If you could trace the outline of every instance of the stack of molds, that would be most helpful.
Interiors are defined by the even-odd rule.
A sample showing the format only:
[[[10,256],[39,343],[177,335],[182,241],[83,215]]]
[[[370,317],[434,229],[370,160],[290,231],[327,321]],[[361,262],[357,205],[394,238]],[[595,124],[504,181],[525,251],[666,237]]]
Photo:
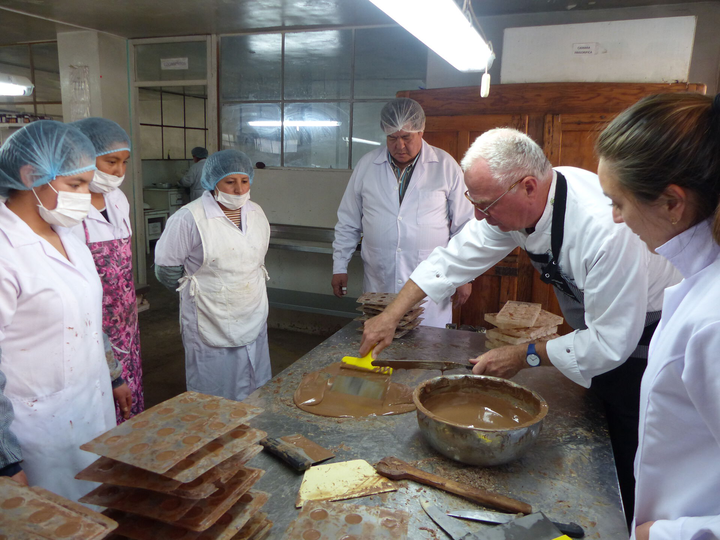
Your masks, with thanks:
[[[0,539],[26,540],[60,538],[67,540],[95,540],[104,538],[119,526],[116,522],[79,504],[39,487],[25,487],[6,477],[0,477]]]
[[[362,305],[356,309],[364,314],[354,320],[361,321],[360,332],[363,329],[364,321],[381,313],[397,296],[397,294],[372,292],[370,293],[365,293],[358,298],[357,302]],[[402,318],[398,324],[394,337],[398,338],[403,336],[418,326],[419,326],[423,318],[419,316],[424,312],[424,307],[421,306],[427,301],[423,300],[412,307]]]
[[[511,301],[507,301],[499,313],[484,314],[485,320],[498,328],[488,329],[486,333],[486,346],[490,349],[504,346],[547,341],[559,337],[557,333],[558,326],[563,323],[563,318],[541,309],[541,304]]]
[[[187,391],[144,412],[80,447],[103,457],[76,475],[78,479],[100,482],[100,486],[82,498],[80,502],[108,507],[106,514],[119,524],[116,534],[135,540],[156,540],[167,538],[190,540],[258,540],[267,536],[272,524],[260,510],[270,495],[250,489],[265,471],[245,465],[263,448],[257,443],[268,434],[245,425],[247,421],[263,411],[259,408],[223,398]]]

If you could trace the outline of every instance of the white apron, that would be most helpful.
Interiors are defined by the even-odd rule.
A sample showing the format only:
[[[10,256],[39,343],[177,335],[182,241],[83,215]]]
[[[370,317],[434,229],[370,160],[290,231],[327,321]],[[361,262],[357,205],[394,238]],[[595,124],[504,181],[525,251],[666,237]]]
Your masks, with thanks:
[[[194,298],[200,336],[203,342],[214,347],[238,347],[253,343],[266,324],[269,309],[265,282],[269,279],[263,263],[269,240],[270,230],[268,222],[262,210],[258,207],[247,215],[247,230],[245,234],[224,216],[208,219],[201,198],[187,205],[196,223],[201,237],[203,249],[203,263],[195,273],[181,278],[179,291],[189,285],[190,296]]]
[[[12,401],[15,415],[11,428],[19,440],[23,455],[23,468],[31,485],[38,485],[75,501],[98,485],[73,479],[76,474],[97,459],[96,455],[80,450],[79,446],[116,426],[110,377],[103,346],[101,305],[102,289],[89,249],[67,230],[58,230],[70,260],[65,259],[48,243],[40,238],[1,205],[0,226],[10,224],[13,228],[0,242],[4,258],[3,279],[15,283],[19,291],[8,325],[1,329],[2,367],[7,377],[6,396]]]

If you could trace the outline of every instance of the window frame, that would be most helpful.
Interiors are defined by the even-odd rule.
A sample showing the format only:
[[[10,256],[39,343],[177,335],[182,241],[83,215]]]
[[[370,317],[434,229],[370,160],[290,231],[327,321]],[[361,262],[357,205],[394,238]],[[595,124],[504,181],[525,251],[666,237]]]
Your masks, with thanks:
[[[392,97],[370,98],[355,98],[356,38],[357,30],[378,29],[396,29],[402,27],[392,24],[384,25],[359,26],[317,27],[310,29],[292,29],[231,33],[218,35],[218,70],[222,64],[222,42],[223,38],[264,34],[281,34],[281,63],[280,99],[223,99],[221,89],[223,73],[218,73],[218,137],[219,149],[222,149],[223,142],[222,123],[222,111],[224,106],[229,105],[256,104],[273,104],[279,106],[281,126],[284,126],[286,104],[323,104],[348,103],[349,121],[347,141],[348,151],[346,167],[331,168],[325,167],[319,168],[323,170],[353,170],[353,147],[355,103],[387,103]],[[350,88],[348,98],[343,99],[335,97],[329,98],[285,98],[285,43],[287,34],[311,33],[329,31],[351,31]],[[280,166],[267,166],[268,169],[314,169],[310,166],[285,166],[285,130],[280,128]],[[427,70],[423,79],[427,81]]]

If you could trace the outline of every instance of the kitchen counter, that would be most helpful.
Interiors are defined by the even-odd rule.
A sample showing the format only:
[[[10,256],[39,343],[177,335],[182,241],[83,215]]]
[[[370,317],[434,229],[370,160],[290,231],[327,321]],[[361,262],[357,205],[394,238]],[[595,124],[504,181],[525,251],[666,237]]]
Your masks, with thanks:
[[[624,540],[628,538],[606,424],[599,405],[584,389],[570,381],[553,368],[541,367],[523,370],[512,380],[539,392],[550,406],[539,439],[523,458],[502,466],[482,468],[451,461],[434,451],[424,440],[419,430],[415,412],[400,415],[359,419],[326,418],[301,411],[293,404],[293,394],[304,374],[317,370],[346,356],[357,356],[361,334],[357,329],[360,323],[352,322],[296,362],[246,399],[247,403],[263,408],[265,412],[251,421],[251,425],[264,430],[274,437],[299,433],[334,452],[336,456],[326,464],[362,458],[372,464],[387,456],[395,456],[425,471],[527,502],[554,521],[579,523],[589,539]],[[421,327],[394,343],[381,354],[383,358],[465,361],[486,350],[484,333]],[[411,481],[398,482],[399,491],[345,501],[351,503],[406,510],[411,515],[408,538],[415,540],[447,538],[420,508],[420,500],[426,498],[444,510],[479,507],[463,499]],[[267,471],[254,488],[271,493],[271,498],[263,509],[274,523],[269,539],[280,539],[299,511],[294,503],[303,476],[264,451],[250,463]],[[414,387],[423,380],[440,375],[439,371],[395,370],[393,380]],[[477,533],[490,526],[457,519],[458,523]],[[446,374],[466,372],[455,370]]]

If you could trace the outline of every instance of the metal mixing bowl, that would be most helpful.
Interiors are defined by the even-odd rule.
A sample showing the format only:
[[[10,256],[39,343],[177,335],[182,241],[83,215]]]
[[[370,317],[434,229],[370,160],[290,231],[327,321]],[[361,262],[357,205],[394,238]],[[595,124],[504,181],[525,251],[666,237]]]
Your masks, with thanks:
[[[413,399],[417,409],[417,416],[420,429],[431,446],[445,456],[464,463],[483,466],[499,465],[513,460],[521,456],[535,441],[539,433],[548,408],[544,399],[534,391],[507,380],[494,377],[475,375],[450,375],[430,379],[419,385],[414,392]],[[486,429],[464,426],[442,419],[424,406],[429,398],[443,393],[456,393],[463,392],[485,394],[507,400],[510,405],[520,408],[532,416],[530,420],[511,428]]]

